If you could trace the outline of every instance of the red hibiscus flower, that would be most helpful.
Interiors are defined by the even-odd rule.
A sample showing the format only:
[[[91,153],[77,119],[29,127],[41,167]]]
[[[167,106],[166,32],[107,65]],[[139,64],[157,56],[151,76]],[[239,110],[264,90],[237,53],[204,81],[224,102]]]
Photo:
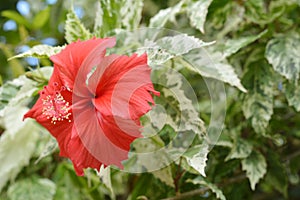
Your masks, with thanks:
[[[135,54],[129,57],[125,56],[113,55],[105,56],[107,48],[115,46],[115,38],[95,39],[96,38],[87,41],[80,41],[70,44],[58,54],[50,58],[54,64],[54,70],[47,86],[40,92],[40,96],[33,108],[23,116],[33,118],[48,130],[58,141],[61,156],[70,158],[78,175],[83,175],[83,169],[88,167],[98,169],[99,171],[101,165],[115,165],[121,168],[123,167],[121,162],[127,158],[130,145],[134,139],[141,137],[139,118],[151,109],[150,103],[155,104],[151,94],[159,95],[159,92],[154,90],[150,77],[151,70],[147,64],[147,58],[146,54],[139,56]]]

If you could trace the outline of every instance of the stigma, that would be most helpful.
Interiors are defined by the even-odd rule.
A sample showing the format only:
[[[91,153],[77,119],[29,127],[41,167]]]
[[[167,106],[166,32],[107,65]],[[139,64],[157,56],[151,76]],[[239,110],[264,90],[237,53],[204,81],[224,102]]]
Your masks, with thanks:
[[[63,86],[60,87],[56,81],[53,85],[53,90],[48,89],[49,86],[45,86],[43,91],[41,92],[42,98],[42,102],[43,106],[42,110],[42,114],[46,116],[48,118],[46,119],[51,119],[51,123],[55,124],[59,121],[63,121],[66,120],[71,123],[70,115],[71,117],[71,107],[69,103],[64,98],[61,93],[63,91],[67,89]]]

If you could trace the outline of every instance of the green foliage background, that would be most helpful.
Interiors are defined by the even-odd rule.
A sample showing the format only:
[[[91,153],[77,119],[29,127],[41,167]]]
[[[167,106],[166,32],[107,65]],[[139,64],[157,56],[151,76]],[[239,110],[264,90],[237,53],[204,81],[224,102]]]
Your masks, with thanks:
[[[73,6],[70,1],[56,0],[53,4],[43,0],[27,0],[30,6],[30,14],[21,15],[16,8],[16,0],[1,5],[1,28],[9,20],[15,21],[17,28],[10,30],[0,29],[0,62],[1,66],[0,115],[1,134],[0,139],[0,198],[5,200],[30,199],[156,199],[300,199],[300,166],[300,87],[299,83],[300,63],[300,0],[268,0],[170,0],[166,1],[152,0],[98,0],[75,1]],[[133,151],[150,151],[166,145],[176,133],[182,132],[197,135],[190,149],[172,164],[158,171],[149,173],[135,174],[122,172],[114,168],[101,169],[98,175],[92,170],[86,170],[86,177],[77,177],[69,160],[59,157],[56,143],[44,129],[31,120],[22,121],[22,116],[33,104],[37,97],[38,90],[47,83],[52,70],[48,57],[60,51],[64,44],[81,39],[88,39],[94,36],[103,37],[116,35],[118,40],[117,47],[112,50],[118,53],[126,53],[130,50],[148,48],[149,61],[154,69],[153,79],[159,79],[171,88],[177,80],[174,89],[187,106],[181,110],[175,97],[164,88],[156,87],[163,95],[155,100],[165,108],[171,116],[159,134],[144,141],[138,141],[133,144]],[[224,83],[226,91],[226,116],[221,136],[212,150],[208,151],[209,143],[205,140],[211,115],[210,106],[210,97],[205,87],[205,78],[210,78]],[[142,38],[137,38],[129,32],[142,27],[163,27],[183,33],[176,36],[170,36],[147,44]],[[151,164],[158,165],[164,161],[164,155],[160,155],[147,162],[133,156],[125,163],[125,168],[148,168]],[[171,68],[176,69],[188,80],[197,96],[199,108],[194,106],[195,102],[191,101],[185,92],[179,76],[167,70]],[[213,58],[215,64],[205,63],[197,57],[199,47],[203,47]],[[155,129],[160,119],[160,110],[154,110],[152,114],[158,119],[150,125],[149,130]],[[178,123],[178,112],[189,113],[181,115],[184,125],[179,131],[174,124]],[[39,66],[27,61],[27,55],[39,58]],[[54,47],[45,45],[45,38],[55,39]],[[179,152],[180,148],[170,147],[174,155]],[[23,53],[24,46],[31,49]],[[18,54],[15,59],[6,60]],[[157,64],[164,66],[156,69]],[[147,123],[147,116],[143,120]]]

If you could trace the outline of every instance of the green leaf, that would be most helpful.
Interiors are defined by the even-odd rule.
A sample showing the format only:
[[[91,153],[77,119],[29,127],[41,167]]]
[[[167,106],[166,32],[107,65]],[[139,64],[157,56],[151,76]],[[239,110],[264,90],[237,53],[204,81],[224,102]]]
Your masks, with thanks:
[[[248,72],[244,75],[244,82],[248,89],[249,88],[248,92],[244,98],[244,102],[242,106],[243,112],[246,118],[250,119],[252,126],[256,132],[261,134],[265,134],[267,128],[270,120],[273,113],[273,97],[274,93],[273,89],[274,83],[274,79],[275,77],[271,67],[267,64],[265,60],[259,60],[250,64]]]
[[[282,158],[273,151],[268,153],[267,158],[269,165],[268,164],[268,169],[265,180],[268,183],[272,186],[278,191],[283,194],[286,199],[288,199],[288,181],[287,170],[284,164],[283,162],[282,164]]]
[[[216,53],[211,54],[206,50],[203,48],[199,48],[201,49],[194,50],[187,54],[183,56],[183,60],[184,64],[185,65],[190,69],[198,73],[202,76],[210,78],[213,78],[224,82],[236,87],[242,91],[242,92],[246,92],[247,91],[241,83],[240,80],[237,75],[234,71],[233,67],[229,64],[223,62],[223,60],[221,63],[222,57],[220,54]]]
[[[216,48],[220,51],[221,51],[224,57],[228,57],[234,54],[240,50],[242,48],[243,48],[257,40],[267,33],[267,30],[264,31],[257,35],[242,37],[235,39],[231,39],[226,41],[225,44],[220,45]]]
[[[286,78],[290,80],[295,81],[299,79],[300,65],[300,60],[299,56],[300,48],[300,35],[296,33],[279,37],[273,39],[268,42],[265,55],[269,63],[273,66],[274,70]]]
[[[198,29],[203,33],[204,33],[204,24],[206,19],[207,11],[208,13],[208,8],[212,2],[212,0],[203,0],[201,1],[197,1],[192,3],[190,2],[187,7],[187,13],[189,17],[191,25],[192,26]]]
[[[48,7],[36,14],[32,22],[32,27],[35,29],[39,29],[43,27],[48,20],[50,15],[50,7]]]
[[[160,10],[155,16],[150,19],[150,22],[149,27],[158,27],[156,28],[164,27],[167,22],[170,21],[175,23],[176,21],[175,16],[182,11],[182,6],[183,8],[184,1],[181,1],[173,7],[170,7],[166,9]]]
[[[187,182],[190,182],[194,184],[201,185],[207,187],[215,194],[217,198],[222,200],[226,200],[226,198],[223,193],[222,190],[221,190],[214,184],[209,182],[201,177],[198,177],[194,179],[188,179]]]
[[[54,196],[56,189],[56,185],[50,180],[45,178],[41,178],[33,177],[31,178],[27,178],[16,182],[9,187],[8,192],[8,197],[12,200],[25,200],[23,199],[30,200],[52,200]]]
[[[207,158],[209,151],[209,145],[206,143],[201,144],[203,145],[198,145],[193,147],[193,149],[197,148],[197,153],[196,153],[191,156],[189,156],[190,148],[186,153],[185,151],[184,157],[186,157],[187,161],[188,164],[196,170],[203,176],[205,177],[206,176],[205,171],[206,164]]]
[[[31,27],[31,23],[24,17],[17,12],[12,10],[6,10],[2,12],[1,11],[1,15],[4,17],[6,17],[13,20],[17,23],[21,25],[25,25],[26,27],[30,29]]]
[[[77,177],[75,173],[71,163],[61,162],[57,167],[53,176],[53,179],[56,184],[56,193],[54,199],[55,200],[71,200],[69,199],[76,200],[82,200],[82,186],[78,185],[78,179],[83,177]]]
[[[271,1],[268,5],[266,1],[256,0],[247,0],[245,3],[246,12],[245,15],[246,18],[253,23],[259,24],[262,25],[268,24],[274,21],[274,20],[282,15],[285,9],[285,8],[284,4],[279,1]]]
[[[68,12],[67,17],[65,28],[65,38],[68,43],[74,42],[78,40],[78,39],[82,40],[86,40],[91,38],[92,35],[91,34],[88,29],[87,30],[83,24],[82,24],[80,20],[76,15],[73,9]]]
[[[248,157],[251,154],[253,146],[252,145],[252,144],[245,140],[239,137],[237,137],[233,144],[233,147],[232,147],[230,152],[226,158],[225,161],[227,161],[231,159],[240,159]]]
[[[172,175],[172,173],[170,165],[168,166],[163,168],[156,171],[153,171],[152,174],[157,178],[167,185],[174,188],[175,187],[174,182]]]
[[[283,90],[289,105],[294,107],[299,113],[300,109],[300,85],[297,81],[297,83],[286,82],[284,85],[284,90]]]
[[[267,164],[265,159],[263,155],[260,153],[256,151],[252,151],[252,153],[246,158],[242,160],[242,168],[245,172],[246,170],[246,174],[250,182],[251,188],[253,190],[255,190],[255,187],[256,185],[262,177],[266,174],[267,170]]]
[[[45,45],[41,44],[43,45],[38,45],[34,46],[30,49],[25,52],[12,57],[7,60],[11,60],[17,58],[29,57],[44,58],[49,58],[49,57],[58,53],[63,49],[64,49],[65,46],[59,47],[61,46],[54,47],[47,45]]]

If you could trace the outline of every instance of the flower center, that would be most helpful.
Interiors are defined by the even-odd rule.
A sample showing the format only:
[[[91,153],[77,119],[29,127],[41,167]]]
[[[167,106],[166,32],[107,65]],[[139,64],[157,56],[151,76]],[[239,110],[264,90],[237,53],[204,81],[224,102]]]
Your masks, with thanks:
[[[71,108],[69,104],[60,93],[65,90],[67,89],[63,86],[59,87],[58,83],[54,82],[54,92],[52,95],[49,91],[47,86],[44,87],[44,90],[40,94],[45,96],[42,99],[43,105],[42,114],[46,116],[48,118],[46,119],[51,119],[51,123],[56,124],[57,120],[58,121],[68,120],[70,123],[71,121],[69,118],[71,114],[70,109],[71,111]]]

